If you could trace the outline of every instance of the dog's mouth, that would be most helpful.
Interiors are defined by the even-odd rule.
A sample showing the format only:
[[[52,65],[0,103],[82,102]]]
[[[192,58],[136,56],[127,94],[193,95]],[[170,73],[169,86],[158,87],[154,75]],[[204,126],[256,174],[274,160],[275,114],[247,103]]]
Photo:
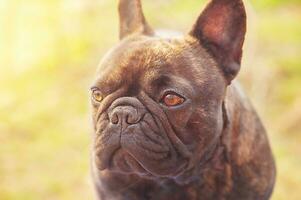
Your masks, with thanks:
[[[115,152],[111,158],[110,164],[108,169],[111,171],[126,174],[137,174],[140,176],[148,178],[154,178],[159,176],[155,173],[151,170],[144,167],[143,163],[140,162],[134,157],[124,149],[120,148]],[[167,175],[160,175],[160,177],[164,177],[177,176],[177,175],[182,173],[186,166],[186,162],[183,162],[182,165],[178,166],[173,169],[169,169],[169,171],[174,173]]]
[[[140,175],[150,175],[135,158],[134,158],[124,149],[120,148],[114,152],[111,158],[110,165],[109,163],[109,168],[112,172],[113,171],[124,173],[137,173]]]
[[[186,147],[177,137],[168,121],[164,116],[164,113],[157,109],[153,110],[145,108],[137,98],[133,99],[126,98],[111,105],[113,114],[115,109],[119,112],[117,118],[121,119],[111,122],[112,115],[104,113],[100,118],[96,132],[95,146],[96,164],[99,170],[107,169],[124,173],[135,173],[140,175],[162,177],[172,177],[181,172],[188,164],[190,156]],[[150,105],[154,102],[151,102],[143,96],[141,98]],[[149,108],[155,108],[156,104]],[[130,101],[131,105],[125,104]],[[131,110],[138,107],[138,110]],[[130,123],[125,120],[132,120]],[[121,115],[119,110],[122,110]],[[155,114],[151,113],[158,112]]]

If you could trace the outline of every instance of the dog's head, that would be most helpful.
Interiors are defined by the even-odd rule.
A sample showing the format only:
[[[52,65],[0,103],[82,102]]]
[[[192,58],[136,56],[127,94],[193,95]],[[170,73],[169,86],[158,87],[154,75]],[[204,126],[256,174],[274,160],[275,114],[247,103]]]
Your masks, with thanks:
[[[235,77],[239,71],[246,25],[246,16],[242,0],[212,0],[200,16],[189,34],[180,38],[164,39],[156,36],[144,18],[139,0],[120,0],[119,6],[120,18],[120,43],[111,50],[104,58],[100,65],[95,83],[92,88],[92,95],[93,115],[95,132],[94,137],[94,161],[99,170],[107,169],[121,173],[137,174],[141,176],[158,177],[176,177],[184,171],[198,165],[215,146],[221,134],[223,126],[223,118],[222,105],[227,87]]]

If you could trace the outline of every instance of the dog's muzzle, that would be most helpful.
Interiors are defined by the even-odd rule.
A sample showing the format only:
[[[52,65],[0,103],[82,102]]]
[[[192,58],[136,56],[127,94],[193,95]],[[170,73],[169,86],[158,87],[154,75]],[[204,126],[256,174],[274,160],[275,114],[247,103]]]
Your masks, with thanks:
[[[183,145],[181,150],[178,149],[181,144],[172,129],[164,113],[159,106],[148,97],[140,95],[140,98],[130,97],[121,97],[114,100],[107,110],[97,123],[99,128],[96,131],[97,136],[95,140],[95,144],[96,164],[99,169],[102,170],[107,168],[113,170],[126,173],[134,173],[158,176],[169,176],[176,173],[187,165],[187,158],[180,153],[184,152],[183,148],[187,148]]]

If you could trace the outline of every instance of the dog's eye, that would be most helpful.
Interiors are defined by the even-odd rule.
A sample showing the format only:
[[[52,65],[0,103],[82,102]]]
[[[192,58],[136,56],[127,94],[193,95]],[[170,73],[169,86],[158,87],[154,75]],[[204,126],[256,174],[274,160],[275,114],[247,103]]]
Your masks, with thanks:
[[[163,96],[165,97],[163,97],[162,101],[165,105],[170,107],[172,106],[176,106],[181,104],[186,100],[183,97],[177,94],[173,93],[169,93]]]
[[[92,97],[95,101],[100,102],[104,99],[103,98],[102,94],[100,90],[96,88],[92,89]]]

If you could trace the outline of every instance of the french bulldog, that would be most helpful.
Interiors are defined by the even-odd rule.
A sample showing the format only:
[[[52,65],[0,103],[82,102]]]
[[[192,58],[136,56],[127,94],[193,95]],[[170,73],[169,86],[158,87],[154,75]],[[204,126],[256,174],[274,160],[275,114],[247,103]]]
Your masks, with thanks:
[[[265,200],[270,198],[274,186],[275,176],[275,164],[265,129],[255,111],[235,79],[240,69],[243,45],[246,31],[246,13],[242,0],[211,0],[189,32],[181,37],[166,38],[156,34],[144,18],[140,0],[119,0],[120,28],[120,42],[105,55],[98,68],[95,81],[91,89],[92,114],[94,128],[92,153],[92,173],[98,198],[102,200],[225,200]]]

